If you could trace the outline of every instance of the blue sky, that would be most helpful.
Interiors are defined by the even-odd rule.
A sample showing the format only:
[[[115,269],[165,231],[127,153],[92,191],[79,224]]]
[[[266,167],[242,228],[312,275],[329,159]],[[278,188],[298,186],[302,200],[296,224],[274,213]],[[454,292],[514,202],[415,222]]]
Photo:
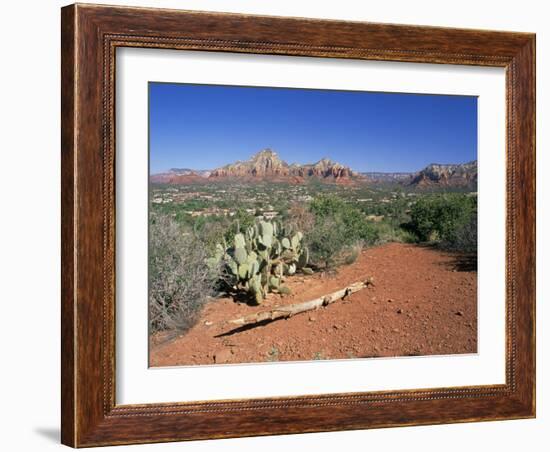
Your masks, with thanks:
[[[211,169],[239,160],[246,160],[261,149],[270,148],[276,151],[281,158],[289,163],[314,163],[325,156],[359,171],[416,171],[431,163],[463,163],[477,158],[477,98],[470,96],[425,95],[325,90],[314,90],[158,83],[149,83],[149,114],[150,170],[152,174],[175,168]]]

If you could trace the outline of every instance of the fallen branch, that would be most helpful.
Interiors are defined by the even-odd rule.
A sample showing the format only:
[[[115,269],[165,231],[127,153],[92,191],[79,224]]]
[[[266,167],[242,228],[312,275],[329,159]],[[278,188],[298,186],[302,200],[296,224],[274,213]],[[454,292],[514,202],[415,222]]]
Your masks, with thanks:
[[[368,281],[353,283],[345,288],[324,296],[306,302],[285,306],[276,307],[268,311],[263,311],[236,319],[228,321],[228,323],[239,325],[245,325],[275,320],[282,318],[287,318],[297,314],[320,308],[326,306],[367,287],[372,284],[370,277]]]

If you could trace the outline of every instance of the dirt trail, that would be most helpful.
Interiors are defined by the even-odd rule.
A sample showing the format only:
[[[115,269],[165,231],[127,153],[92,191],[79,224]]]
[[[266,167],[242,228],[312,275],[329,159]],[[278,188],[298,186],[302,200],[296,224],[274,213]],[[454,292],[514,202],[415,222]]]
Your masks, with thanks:
[[[229,298],[219,299],[207,304],[197,324],[186,334],[163,343],[158,336],[152,339],[149,365],[154,366],[326,359],[346,359],[368,357],[471,353],[477,352],[477,272],[458,256],[423,246],[391,243],[363,251],[355,263],[340,269],[334,274],[297,275],[286,280],[293,294],[285,297],[271,294],[260,308],[238,303]],[[370,276],[374,277],[375,286],[359,291],[348,298],[317,310],[252,328],[237,328],[222,322],[279,305],[303,302],[340,289],[353,282],[364,280]]]

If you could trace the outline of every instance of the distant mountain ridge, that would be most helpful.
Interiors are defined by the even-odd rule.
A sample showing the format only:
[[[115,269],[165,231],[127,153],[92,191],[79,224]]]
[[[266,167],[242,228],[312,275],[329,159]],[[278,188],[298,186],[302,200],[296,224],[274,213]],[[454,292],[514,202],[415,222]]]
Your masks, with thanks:
[[[466,188],[475,189],[477,184],[477,159],[463,164],[443,164],[433,163],[416,172],[362,172],[361,174],[372,183],[391,184],[397,184],[421,188],[440,187]]]
[[[408,185],[414,185],[418,187],[442,186],[455,187],[472,187],[477,186],[478,171],[477,166],[477,159],[463,164],[438,164],[434,163],[427,166],[423,169],[412,176],[411,180]]]
[[[327,158],[323,158],[315,163],[305,164],[289,164],[280,158],[276,152],[270,149],[263,149],[245,161],[237,161],[212,170],[195,170],[187,168],[173,168],[166,172],[152,175],[149,180],[153,183],[180,184],[200,183],[238,179],[252,181],[269,181],[295,183],[302,183],[312,179],[328,182],[342,184],[368,183],[375,184],[398,184],[406,186],[422,188],[431,188],[444,187],[476,189],[477,185],[477,160],[461,164],[443,164],[433,163],[416,172],[355,172],[350,168]]]
[[[176,184],[183,184],[203,181],[203,180],[208,178],[211,172],[210,170],[195,170],[187,168],[172,168],[166,172],[154,174],[150,176],[150,181],[153,183]]]
[[[188,168],[172,168],[167,172],[178,175],[184,175],[195,174],[204,175],[206,178],[210,174],[211,170],[196,170]]]
[[[350,168],[326,158],[324,158],[315,163],[309,164],[291,164],[291,165],[279,158],[276,152],[270,149],[265,149],[253,155],[248,161],[240,161],[223,166],[212,171],[209,178],[243,178],[262,179],[287,180],[298,182],[310,178],[316,178],[332,182],[347,182],[358,175],[351,170]]]
[[[399,183],[405,181],[410,181],[411,177],[417,173],[409,172],[362,172],[361,174],[369,180],[373,182],[384,183]]]

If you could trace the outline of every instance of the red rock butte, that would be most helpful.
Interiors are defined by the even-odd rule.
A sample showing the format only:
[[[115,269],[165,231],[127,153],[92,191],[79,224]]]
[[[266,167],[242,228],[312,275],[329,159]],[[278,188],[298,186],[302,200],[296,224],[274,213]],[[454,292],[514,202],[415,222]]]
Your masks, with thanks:
[[[209,178],[247,178],[274,179],[278,180],[287,179],[291,181],[296,181],[313,177],[327,181],[340,182],[348,181],[357,176],[350,168],[326,158],[324,158],[313,164],[289,164],[278,157],[276,152],[270,149],[265,149],[253,155],[248,161],[239,161],[216,169],[211,172]]]

